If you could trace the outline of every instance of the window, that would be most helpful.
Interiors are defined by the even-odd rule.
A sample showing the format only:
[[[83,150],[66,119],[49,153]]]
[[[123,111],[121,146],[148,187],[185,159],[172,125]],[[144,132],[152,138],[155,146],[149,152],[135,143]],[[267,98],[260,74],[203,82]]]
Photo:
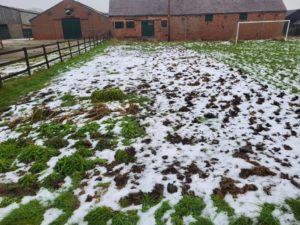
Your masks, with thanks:
[[[74,14],[74,9],[72,8],[69,8],[65,9],[65,15],[68,16],[73,16]]]
[[[135,22],[133,21],[127,21],[126,23],[126,27],[131,29],[135,28]]]
[[[165,28],[168,27],[168,21],[166,20],[162,20],[161,23],[161,27]]]
[[[248,13],[240,13],[240,15],[239,20],[242,21],[247,21],[248,17]]]
[[[209,14],[205,15],[205,22],[212,22],[213,20],[213,14]]]
[[[124,27],[124,22],[120,21],[116,21],[115,23],[114,21],[114,25],[115,29],[123,29]]]

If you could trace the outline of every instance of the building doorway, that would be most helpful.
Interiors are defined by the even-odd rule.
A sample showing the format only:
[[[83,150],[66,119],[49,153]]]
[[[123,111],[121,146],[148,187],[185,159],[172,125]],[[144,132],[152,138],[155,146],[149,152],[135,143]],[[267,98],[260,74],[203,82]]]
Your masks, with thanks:
[[[81,26],[80,19],[76,18],[66,18],[62,19],[62,25],[64,37],[64,39],[81,39],[82,37]]]
[[[11,37],[8,26],[7,24],[0,24],[0,39],[10,39]]]
[[[146,20],[148,21],[142,21],[142,37],[144,37],[149,38],[154,37],[155,32],[154,21]]]

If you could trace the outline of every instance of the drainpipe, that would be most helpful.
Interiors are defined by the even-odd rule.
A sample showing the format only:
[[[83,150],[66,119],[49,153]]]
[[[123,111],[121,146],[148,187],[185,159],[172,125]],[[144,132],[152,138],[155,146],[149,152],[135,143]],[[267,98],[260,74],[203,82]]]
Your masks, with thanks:
[[[171,14],[170,16],[171,12],[171,2],[170,1],[172,0],[168,0],[168,42],[172,41],[171,40],[171,36],[170,38],[171,34],[170,21]]]

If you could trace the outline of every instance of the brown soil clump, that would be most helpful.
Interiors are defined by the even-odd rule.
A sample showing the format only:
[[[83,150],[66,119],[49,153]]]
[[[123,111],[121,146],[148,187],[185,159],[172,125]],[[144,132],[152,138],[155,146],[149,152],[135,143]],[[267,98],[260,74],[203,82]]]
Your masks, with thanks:
[[[213,192],[214,194],[219,196],[219,197],[223,198],[227,195],[225,194],[230,194],[234,196],[235,197],[240,194],[244,194],[249,191],[254,191],[258,190],[256,186],[253,184],[247,184],[245,185],[241,188],[235,185],[240,182],[238,181],[236,181],[230,178],[224,177],[222,177],[222,179],[220,183],[220,188],[217,188],[213,190]]]

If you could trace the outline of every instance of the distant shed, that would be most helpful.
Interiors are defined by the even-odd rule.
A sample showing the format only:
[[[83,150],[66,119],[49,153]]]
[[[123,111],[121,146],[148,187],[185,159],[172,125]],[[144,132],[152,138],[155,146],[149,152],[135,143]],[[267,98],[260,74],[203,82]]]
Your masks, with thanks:
[[[79,2],[72,0],[64,0],[59,3],[51,8],[40,14],[31,20],[32,25],[33,29],[33,35],[35,39],[44,40],[67,39],[76,39],[92,37],[96,36],[100,36],[108,34],[109,30],[109,19],[107,15],[92,8]]]
[[[13,39],[20,38],[25,38],[32,37],[32,33],[30,19],[31,19],[37,15],[38,15],[38,12],[36,12],[29,10],[22,9],[0,5],[0,39],[8,39],[15,38]]]
[[[238,21],[284,20],[286,15],[286,8],[282,0],[110,0],[110,7],[109,12],[112,28],[111,30],[114,37],[118,39],[123,39],[130,38],[141,39],[170,40],[174,41],[187,40],[229,40],[234,38],[237,28]],[[242,25],[240,32],[240,39],[257,39],[278,38],[282,36],[284,24],[276,23],[270,23],[268,24],[260,24]]]

